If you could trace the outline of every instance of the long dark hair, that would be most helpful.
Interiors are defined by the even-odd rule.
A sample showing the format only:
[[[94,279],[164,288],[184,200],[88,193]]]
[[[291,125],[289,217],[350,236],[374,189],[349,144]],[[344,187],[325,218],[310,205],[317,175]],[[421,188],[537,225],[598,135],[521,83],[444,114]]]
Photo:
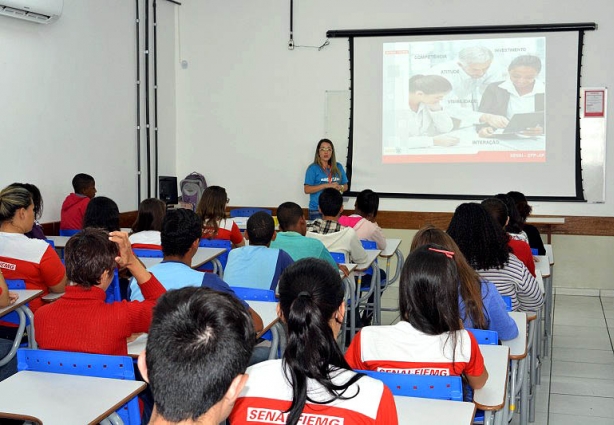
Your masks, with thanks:
[[[162,227],[162,222],[166,212],[166,205],[162,200],[155,198],[149,198],[142,201],[139,206],[137,217],[131,228],[132,233],[151,230],[157,231],[161,231]]]
[[[481,291],[482,282],[478,274],[468,263],[457,245],[451,237],[441,230],[431,226],[426,226],[417,232],[412,241],[410,250],[412,252],[420,246],[427,244],[436,244],[442,246],[447,250],[454,252],[453,258],[456,264],[460,280],[460,294],[465,305],[465,313],[471,320],[474,326],[479,329],[488,329],[489,325],[489,321],[484,312],[484,306]],[[460,317],[464,321],[467,317]]]
[[[470,265],[475,269],[501,269],[508,263],[510,250],[508,246],[508,236],[505,232],[489,213],[478,203],[463,203],[457,207],[447,230],[448,235],[452,237],[459,247]]]
[[[351,369],[337,343],[329,322],[344,301],[344,290],[338,271],[334,269],[326,261],[311,258],[298,261],[284,270],[278,286],[280,307],[288,327],[288,344],[283,356],[283,362],[286,378],[293,389],[293,397],[288,416],[287,424],[293,425],[297,424],[307,401],[319,404],[326,404],[337,399],[345,399],[353,397],[358,393],[346,396],[344,392],[363,375],[355,374],[346,382],[340,385],[333,383],[331,375],[339,369]],[[310,399],[307,393],[307,379],[314,379],[330,393],[331,399],[323,402]],[[344,318],[334,317],[339,322]]]
[[[515,202],[509,195],[505,194],[498,194],[494,197],[500,200],[506,205],[509,219],[508,224],[504,227],[507,232],[516,234],[522,232],[523,220],[516,206]]]
[[[96,197],[90,200],[86,209],[83,220],[83,229],[90,227],[97,228],[101,228],[110,232],[120,230],[119,210],[117,204],[112,199],[103,196],[99,197]]]
[[[532,208],[529,204],[524,194],[520,192],[516,191],[511,191],[506,194],[513,199],[515,203],[523,223],[526,222],[527,217],[531,214]]]

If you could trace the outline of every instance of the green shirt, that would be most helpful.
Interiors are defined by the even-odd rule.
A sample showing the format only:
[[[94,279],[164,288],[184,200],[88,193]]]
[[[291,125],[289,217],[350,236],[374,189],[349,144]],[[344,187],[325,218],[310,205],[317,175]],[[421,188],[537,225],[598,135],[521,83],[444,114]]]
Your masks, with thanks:
[[[295,261],[305,258],[316,258],[324,260],[328,262],[336,269],[338,268],[337,264],[321,241],[303,236],[297,232],[290,231],[288,232],[278,232],[274,241],[272,241],[270,247],[280,249],[288,253],[292,258]]]

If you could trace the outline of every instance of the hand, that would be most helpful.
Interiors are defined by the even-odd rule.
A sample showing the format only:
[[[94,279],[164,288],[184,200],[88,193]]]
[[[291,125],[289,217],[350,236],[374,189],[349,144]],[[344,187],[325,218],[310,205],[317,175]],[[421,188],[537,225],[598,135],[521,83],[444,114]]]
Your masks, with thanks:
[[[11,305],[15,303],[19,297],[20,296],[16,293],[12,292],[9,291],[9,305]]]
[[[116,257],[115,260],[120,268],[124,268],[129,267],[134,264],[138,262],[138,260],[135,256],[132,250],[130,242],[128,238],[128,234],[124,232],[116,231],[109,233],[109,239],[117,244],[119,251],[119,256]]]
[[[349,276],[350,273],[348,269],[345,265],[341,264],[338,264],[338,268],[343,272],[344,276],[345,277]]]
[[[460,139],[456,137],[442,135],[440,136],[436,136],[433,138],[433,142],[434,146],[441,146],[445,147],[457,145],[458,144]]]
[[[481,137],[487,138],[492,136],[494,133],[494,129],[491,127],[483,127],[478,131],[478,135]]]
[[[536,127],[528,128],[525,130],[518,133],[525,136],[538,136],[543,134],[543,129],[541,126],[537,125]]]
[[[435,111],[440,111],[443,109],[440,103],[438,102],[434,102],[436,103],[428,104],[427,103],[427,108],[431,111],[437,112]]]
[[[504,128],[508,125],[509,121],[506,117],[498,115],[488,114],[484,113],[480,118],[480,122],[484,122],[495,128]]]

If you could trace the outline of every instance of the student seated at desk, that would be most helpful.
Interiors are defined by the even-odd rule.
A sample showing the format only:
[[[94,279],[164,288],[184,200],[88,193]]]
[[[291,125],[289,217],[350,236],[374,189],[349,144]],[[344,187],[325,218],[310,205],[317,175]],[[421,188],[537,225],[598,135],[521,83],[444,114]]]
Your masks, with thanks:
[[[229,201],[225,188],[218,186],[209,186],[203,193],[202,197],[197,206],[196,213],[201,217],[203,224],[202,235],[202,239],[230,240],[233,248],[245,246],[245,241],[243,235],[235,222],[230,218],[226,218],[226,207]]]
[[[200,272],[191,268],[191,262],[198,249],[202,228],[202,222],[196,213],[187,209],[169,210],[162,221],[161,241],[164,257],[162,262],[149,268],[150,272],[155,275],[166,290],[177,289],[189,286],[206,287],[221,292],[228,293],[236,297],[234,293],[227,283],[220,279],[217,274]],[[140,287],[133,277],[130,284],[130,300],[135,301],[143,301],[144,297]],[[239,301],[250,314],[253,319],[256,332],[261,331],[263,326],[261,317],[243,301]]]
[[[343,216],[339,217],[339,224],[344,226],[353,228],[360,240],[367,240],[377,242],[377,249],[382,250],[386,249],[386,239],[381,229],[375,220],[378,212],[379,202],[379,198],[378,194],[369,189],[367,189],[360,192],[356,198],[355,207],[355,214],[348,216]]]
[[[72,185],[75,192],[68,195],[63,202],[61,212],[60,229],[74,230],[83,228],[83,219],[87,207],[91,199],[95,197],[97,191],[95,185],[95,181],[93,177],[87,174],[79,173],[72,178]]]
[[[10,292],[5,281],[1,269],[0,272],[0,308],[6,307],[14,303],[17,299],[17,294]],[[16,356],[10,362],[3,366],[0,366],[0,381],[1,381],[14,374],[17,372],[17,365]],[[7,340],[9,339],[0,338],[0,359],[4,358],[10,351],[12,347],[13,341]]]
[[[420,246],[427,244],[437,244],[454,253],[453,257],[458,270],[460,279],[459,298],[460,317],[465,328],[471,328],[491,330],[498,332],[499,340],[510,340],[518,336],[518,329],[515,322],[507,312],[505,303],[494,284],[481,279],[477,272],[473,270],[452,238],[443,231],[432,226],[426,226],[419,230],[414,237],[410,248],[412,252]]]
[[[481,352],[473,335],[463,329],[459,317],[458,289],[459,275],[454,259],[455,253],[447,250],[440,245],[428,244],[416,248],[408,257],[404,265],[400,279],[399,298],[401,322],[390,326],[369,326],[362,329],[353,339],[346,353],[346,359],[352,368],[384,372],[429,375],[464,375],[472,389],[482,388],[486,382],[488,377]]]
[[[507,224],[511,222],[511,217],[509,214],[510,209],[510,204],[505,202],[499,198],[488,198],[481,202],[481,204],[493,218],[506,232],[508,239],[508,245],[511,251],[528,269],[532,276],[535,276],[535,263],[529,244],[523,240],[516,238],[513,233],[509,233]],[[515,205],[512,202],[511,206],[514,208],[513,213],[517,214]],[[513,230],[517,230],[520,228],[516,228]]]
[[[237,425],[259,422],[292,424],[323,423],[370,424],[397,424],[396,408],[391,392],[382,382],[351,371],[336,341],[342,325],[345,312],[344,289],[338,271],[324,261],[311,258],[297,261],[284,272],[279,283],[279,299],[278,312],[281,320],[287,324],[288,334],[288,343],[281,360],[269,360],[248,368],[249,381],[241,393],[230,416],[230,423]]]
[[[217,425],[223,422],[229,414],[236,399],[248,380],[248,376],[245,372],[254,344],[254,330],[249,316],[234,297],[205,288],[190,288],[170,291],[161,297],[155,308],[145,351],[139,356],[138,365],[144,379],[149,383],[154,402],[154,408],[149,425],[185,424],[192,423]]]
[[[14,183],[8,186],[11,187],[20,187],[29,191],[32,197],[34,205],[34,212],[35,220],[31,231],[24,234],[29,238],[40,239],[46,239],[44,232],[42,227],[38,221],[41,218],[43,210],[43,201],[41,193],[39,189],[35,185],[27,183]]]
[[[156,198],[150,198],[142,201],[139,205],[137,217],[131,228],[131,232],[129,238],[133,248],[142,249],[148,249],[161,250],[161,237],[160,233],[162,228],[162,221],[166,213],[166,204],[162,201]]]
[[[537,255],[546,255],[546,251],[539,231],[536,227],[530,224],[526,223],[526,221],[532,211],[532,207],[528,203],[524,194],[516,191],[511,191],[506,194],[513,199],[516,204],[521,220],[520,224],[523,232],[527,235],[529,245],[533,249],[537,249]]]
[[[348,262],[359,264],[366,262],[368,257],[366,252],[357,236],[355,231],[351,228],[342,226],[338,221],[343,209],[343,196],[339,191],[331,188],[323,189],[319,199],[319,207],[322,217],[315,220],[308,226],[306,236],[320,240],[330,252],[341,252],[345,254]]]
[[[61,298],[40,308],[35,314],[34,321],[39,348],[46,349],[117,355],[127,355],[126,339],[134,333],[147,332],[151,321],[152,310],[158,298],[166,291],[153,275],[148,272],[133,253],[126,233],[120,232],[108,233],[102,229],[86,228],[69,239],[65,248],[65,260],[70,284]],[[145,301],[105,303],[106,291],[112,280],[116,266],[125,267],[132,273],[145,297]]]
[[[31,230],[34,223],[34,204],[30,192],[24,188],[16,187],[8,187],[0,192],[0,263],[5,279],[23,279],[27,289],[39,289],[43,291],[42,296],[50,292],[62,293],[66,284],[66,274],[64,266],[54,249],[45,241],[38,239],[30,239],[24,235]],[[29,307],[34,312],[44,303],[39,297],[29,302]],[[2,334],[13,340],[15,331]]]
[[[270,248],[271,241],[275,238],[274,220],[270,214],[260,211],[249,217],[245,236],[250,245],[234,249],[230,251],[227,264],[224,273],[224,279],[231,286],[254,288],[258,289],[275,290],[282,272],[290,265],[294,263],[293,259],[284,251],[276,248]]]
[[[514,254],[510,253],[506,232],[499,226],[481,204],[473,203],[463,203],[457,207],[448,228],[447,232],[455,241],[460,248],[468,262],[480,275],[484,279],[491,282],[495,285],[502,296],[510,296],[512,300],[512,307],[514,311],[538,311],[543,303],[543,297],[538,283],[521,261]]]
[[[101,196],[95,198],[90,201],[86,209],[83,219],[83,228],[98,228],[106,230],[107,232],[120,231],[119,210],[116,202],[109,198]]]

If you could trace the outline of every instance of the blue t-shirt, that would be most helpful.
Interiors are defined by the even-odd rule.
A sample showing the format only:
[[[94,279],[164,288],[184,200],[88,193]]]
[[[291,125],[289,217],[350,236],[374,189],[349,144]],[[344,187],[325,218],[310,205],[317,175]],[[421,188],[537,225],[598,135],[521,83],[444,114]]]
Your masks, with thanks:
[[[335,182],[339,184],[346,184],[348,181],[344,169],[341,164],[337,162],[337,167],[341,175],[331,175],[331,179],[329,182],[329,176],[328,172],[322,169],[322,167],[315,163],[313,163],[307,168],[304,183],[306,185],[315,186],[331,182]],[[319,206],[319,198],[321,191],[310,193],[309,210],[317,211]]]
[[[285,268],[294,263],[291,257],[285,251],[264,246],[256,246],[250,245],[243,247],[232,249],[229,254],[227,265],[224,271],[224,279],[231,286],[270,290],[275,291],[281,274]]]
[[[221,292],[230,294],[236,297],[244,306],[246,309],[250,307],[246,302],[238,298],[228,284],[221,279],[216,274],[200,272],[189,267],[184,263],[173,261],[165,261],[153,266],[148,269],[167,290],[178,289],[189,286],[201,287],[206,287]],[[130,299],[140,301],[144,300],[141,290],[133,277],[130,283]]]
[[[484,307],[485,316],[488,323],[488,330],[497,331],[500,340],[510,340],[515,338],[518,334],[518,330],[515,322],[510,316],[506,310],[506,305],[494,284],[487,281],[482,281],[481,290]],[[465,328],[472,328],[474,327],[470,317],[466,315],[464,302],[459,294],[459,306],[461,318],[464,318],[463,323]]]

